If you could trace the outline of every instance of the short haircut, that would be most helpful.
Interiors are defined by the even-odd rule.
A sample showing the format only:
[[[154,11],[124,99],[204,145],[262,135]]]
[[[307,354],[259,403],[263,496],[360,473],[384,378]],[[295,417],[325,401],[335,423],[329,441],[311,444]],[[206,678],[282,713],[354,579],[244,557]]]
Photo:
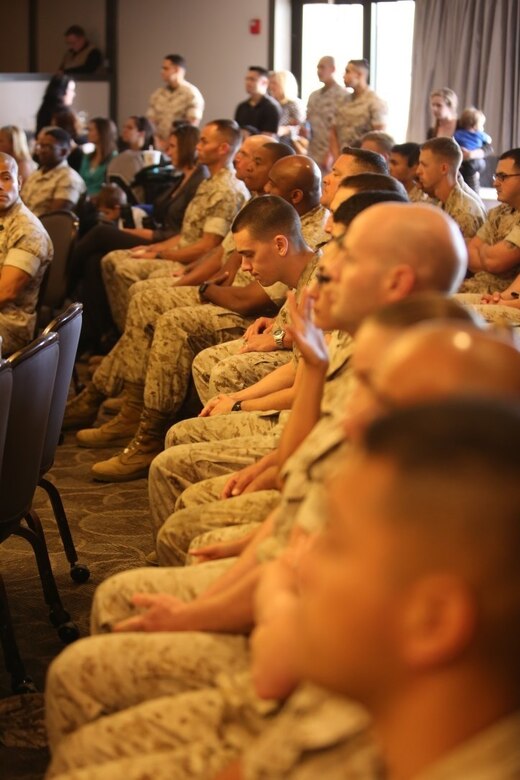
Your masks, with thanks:
[[[464,129],[476,129],[480,123],[484,117],[483,112],[474,107],[468,107],[463,110],[458,119],[458,125]]]
[[[241,139],[240,128],[238,124],[234,120],[228,119],[217,119],[206,123],[209,125],[214,125],[223,139],[228,143],[233,153],[237,150]]]
[[[119,186],[114,183],[103,183],[96,199],[96,204],[98,208],[101,206],[108,208],[113,208],[127,204],[127,197],[124,191]]]
[[[384,202],[390,202],[409,203],[408,197],[397,192],[387,191],[370,190],[357,193],[341,203],[333,214],[333,221],[349,227],[354,218],[363,211],[373,205]]]
[[[169,60],[172,64],[182,68],[185,70],[186,68],[186,62],[185,58],[181,55],[177,54],[167,54],[163,59]]]
[[[514,148],[505,152],[498,158],[499,160],[512,159],[514,163],[514,167],[520,169],[520,148]]]
[[[231,227],[232,233],[236,233],[246,228],[255,240],[270,241],[277,233],[286,236],[293,244],[300,246],[304,244],[301,232],[301,224],[298,214],[292,205],[279,196],[271,195],[263,195],[249,201],[236,216]]]
[[[364,171],[371,171],[377,173],[388,174],[388,166],[384,157],[378,153],[349,146],[347,146],[341,149],[341,154],[350,156],[355,158]]]
[[[384,327],[395,328],[406,328],[429,320],[455,320],[463,322],[469,325],[475,325],[476,321],[472,312],[454,299],[435,292],[419,292],[408,296],[401,300],[382,306],[365,320],[373,322]]]
[[[249,71],[253,71],[257,73],[261,76],[268,78],[269,74],[269,72],[266,68],[261,66],[260,66],[255,65],[247,67]]]
[[[280,142],[267,142],[260,148],[267,149],[271,154],[273,159],[273,163],[284,157],[294,155],[295,151],[287,144]]]
[[[87,37],[84,28],[79,25],[70,25],[65,32],[65,36],[73,35],[79,37]]]
[[[462,152],[460,147],[454,139],[449,137],[437,137],[429,140],[422,144],[421,150],[429,150],[433,155],[442,159],[450,163],[455,170],[458,170],[462,161]]]
[[[350,187],[356,189],[358,193],[365,191],[388,191],[397,193],[409,200],[403,184],[393,177],[389,175],[369,172],[351,175],[346,177],[340,182],[339,187]]]
[[[394,153],[406,158],[408,167],[412,167],[418,164],[419,160],[420,148],[421,148],[419,144],[414,142],[408,142],[401,144],[395,144],[392,148],[391,153]]]
[[[348,61],[348,64],[353,64],[356,69],[364,71],[368,76],[370,69],[370,65],[368,60],[364,58],[360,59],[352,59]]]
[[[178,150],[178,168],[192,167],[196,164],[197,154],[196,147],[200,137],[200,132],[198,128],[189,124],[180,124],[173,128],[170,135],[174,135],[177,140]]]
[[[395,142],[392,136],[387,133],[380,131],[369,131],[362,136],[361,140],[361,144],[365,141],[372,141],[379,145],[379,147],[385,151],[389,155]]]
[[[47,126],[40,130],[41,134],[49,135],[54,138],[57,144],[62,147],[70,148],[71,144],[71,137],[68,132],[63,129],[59,127],[51,126]]]

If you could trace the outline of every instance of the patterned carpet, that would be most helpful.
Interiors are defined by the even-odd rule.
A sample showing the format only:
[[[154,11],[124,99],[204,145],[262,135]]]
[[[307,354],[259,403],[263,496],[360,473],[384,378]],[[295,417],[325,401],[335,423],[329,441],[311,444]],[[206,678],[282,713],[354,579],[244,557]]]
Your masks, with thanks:
[[[91,571],[91,579],[86,584],[78,585],[71,580],[66,559],[45,492],[38,488],[34,504],[42,519],[54,573],[63,603],[83,636],[88,635],[88,618],[94,587],[110,574],[145,564],[144,556],[152,550],[145,479],[121,485],[94,483],[89,474],[91,464],[113,454],[113,450],[83,450],[75,446],[74,435],[69,433],[59,449],[49,479],[59,487],[81,563],[88,565]],[[33,679],[39,691],[43,691],[46,670],[51,660],[59,653],[63,646],[48,619],[32,550],[24,540],[13,537],[0,546],[0,566],[5,582],[20,652],[28,673]],[[43,725],[43,698],[41,693],[12,697],[9,678],[2,663],[0,670],[0,773],[2,780],[41,780],[48,760]]]

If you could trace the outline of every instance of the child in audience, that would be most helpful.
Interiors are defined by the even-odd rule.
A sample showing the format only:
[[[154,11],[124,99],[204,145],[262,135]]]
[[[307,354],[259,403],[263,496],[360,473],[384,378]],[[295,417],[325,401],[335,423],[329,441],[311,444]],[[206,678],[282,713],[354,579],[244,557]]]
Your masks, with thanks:
[[[458,121],[457,128],[454,134],[454,138],[462,149],[464,157],[460,170],[464,179],[474,190],[478,191],[480,178],[480,174],[486,170],[485,158],[470,156],[477,150],[481,150],[483,155],[491,145],[492,139],[484,130],[486,118],[483,112],[471,106],[463,111]]]

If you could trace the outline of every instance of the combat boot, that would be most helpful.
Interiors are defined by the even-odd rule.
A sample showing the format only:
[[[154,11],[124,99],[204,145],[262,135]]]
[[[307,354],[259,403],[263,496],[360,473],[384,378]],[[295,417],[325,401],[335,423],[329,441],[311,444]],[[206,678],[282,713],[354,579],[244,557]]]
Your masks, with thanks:
[[[119,447],[125,445],[132,439],[138,428],[143,408],[143,395],[144,389],[143,385],[131,383],[125,383],[125,392],[123,404],[118,414],[107,422],[96,428],[80,430],[76,435],[76,439],[79,446],[89,448]]]
[[[152,460],[163,450],[165,434],[171,420],[170,415],[144,408],[139,426],[134,437],[122,453],[105,461],[97,463],[91,468],[94,479],[105,482],[124,482],[146,477]]]
[[[84,389],[80,393],[69,400],[66,406],[62,428],[66,430],[80,428],[95,422],[100,406],[107,396],[98,391],[92,382],[88,382]]]
[[[104,414],[112,416],[118,414],[123,406],[126,394],[124,390],[119,396],[111,398],[106,399],[102,405],[102,411]]]

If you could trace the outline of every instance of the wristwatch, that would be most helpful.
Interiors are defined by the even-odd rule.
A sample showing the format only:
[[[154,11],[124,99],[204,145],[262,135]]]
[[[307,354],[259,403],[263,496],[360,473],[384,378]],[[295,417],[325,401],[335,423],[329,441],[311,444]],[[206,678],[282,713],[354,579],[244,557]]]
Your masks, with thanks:
[[[199,285],[198,290],[199,297],[202,302],[206,301],[208,299],[205,299],[204,295],[210,283],[209,281],[204,281]]]
[[[239,400],[237,400],[233,405],[231,408],[231,412],[241,411],[242,406],[242,402]]]
[[[273,331],[273,335],[274,341],[278,349],[284,349],[283,341],[286,333],[281,327]]]

